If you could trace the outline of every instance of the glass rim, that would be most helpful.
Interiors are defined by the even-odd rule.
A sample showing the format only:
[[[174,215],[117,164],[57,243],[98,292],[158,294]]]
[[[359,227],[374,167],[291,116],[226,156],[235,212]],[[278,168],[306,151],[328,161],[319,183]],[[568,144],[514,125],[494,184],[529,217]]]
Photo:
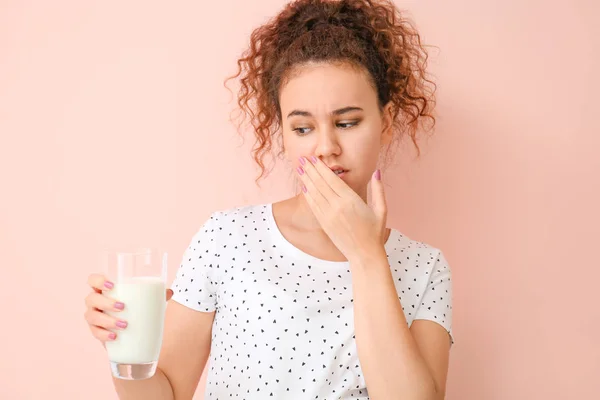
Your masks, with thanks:
[[[151,263],[146,265],[145,269],[147,276],[160,277],[165,283],[167,280],[169,259],[170,255],[165,249],[160,246],[119,246],[117,247],[105,247],[100,253],[100,270],[110,279],[115,279],[120,282],[125,276],[130,276],[130,271],[139,271],[135,265],[142,259],[147,259]],[[134,269],[129,269],[132,265]]]

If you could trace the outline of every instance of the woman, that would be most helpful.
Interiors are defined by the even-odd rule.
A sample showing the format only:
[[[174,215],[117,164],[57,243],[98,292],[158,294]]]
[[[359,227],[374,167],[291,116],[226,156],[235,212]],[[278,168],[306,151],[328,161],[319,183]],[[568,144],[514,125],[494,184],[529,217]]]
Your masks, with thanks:
[[[451,338],[451,272],[440,251],[386,227],[386,205],[378,162],[396,139],[408,134],[415,141],[423,121],[432,122],[432,83],[425,78],[426,54],[415,31],[388,0],[301,0],[288,4],[275,19],[253,31],[250,47],[238,62],[241,85],[238,102],[250,119],[257,137],[254,157],[264,172],[263,155],[279,148],[296,170],[300,194],[281,202],[214,212],[190,242],[169,295],[163,343],[156,376],[145,381],[114,381],[120,399],[191,399],[210,355],[205,399],[440,399],[444,397]],[[115,310],[115,301],[97,292],[112,286],[101,275],[89,276],[93,291],[88,297],[86,318],[95,337],[101,341],[114,340],[126,323],[96,310]],[[370,184],[372,208],[366,204]]]

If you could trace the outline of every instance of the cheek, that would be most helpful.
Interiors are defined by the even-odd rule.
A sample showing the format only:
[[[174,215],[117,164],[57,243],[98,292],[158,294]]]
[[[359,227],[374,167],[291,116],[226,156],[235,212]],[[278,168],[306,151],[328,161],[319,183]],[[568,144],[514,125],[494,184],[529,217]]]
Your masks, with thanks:
[[[363,169],[366,171],[374,170],[377,164],[379,157],[379,147],[371,141],[364,143],[357,151],[357,155],[356,157],[359,161]]]
[[[292,165],[296,166],[300,166],[299,158],[303,156],[308,156],[311,154],[311,150],[310,141],[306,140],[301,140],[297,137],[288,136],[284,136],[283,145],[284,145],[285,155],[287,159]]]
[[[355,136],[351,143],[348,143],[348,150],[350,151],[363,161],[366,162],[373,159],[376,164],[381,145],[381,141],[380,134],[373,129],[367,129],[360,135]]]

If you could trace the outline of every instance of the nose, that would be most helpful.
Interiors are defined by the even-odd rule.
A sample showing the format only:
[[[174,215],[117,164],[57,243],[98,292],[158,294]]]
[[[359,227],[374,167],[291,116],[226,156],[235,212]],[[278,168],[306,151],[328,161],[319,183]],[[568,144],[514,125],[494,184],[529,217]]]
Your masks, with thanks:
[[[336,134],[332,128],[327,127],[319,129],[316,135],[317,141],[315,145],[314,153],[316,157],[322,158],[326,158],[330,156],[339,156],[341,152],[341,147],[338,138]]]

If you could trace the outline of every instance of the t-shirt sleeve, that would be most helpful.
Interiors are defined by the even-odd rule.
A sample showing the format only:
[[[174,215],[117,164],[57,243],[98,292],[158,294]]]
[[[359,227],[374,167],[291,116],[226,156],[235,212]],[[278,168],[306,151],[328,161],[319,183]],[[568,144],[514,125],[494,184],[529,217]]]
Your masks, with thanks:
[[[429,320],[437,323],[444,327],[449,334],[453,345],[454,339],[452,328],[452,275],[451,270],[443,254],[440,252],[438,255],[430,274],[430,279],[422,296],[422,300],[414,319]]]
[[[195,310],[203,312],[210,312],[215,311],[217,304],[217,282],[214,275],[218,264],[217,260],[219,256],[216,252],[216,234],[218,230],[216,214],[213,214],[202,226],[193,237],[183,255],[181,264],[171,287],[173,291],[172,300]]]

